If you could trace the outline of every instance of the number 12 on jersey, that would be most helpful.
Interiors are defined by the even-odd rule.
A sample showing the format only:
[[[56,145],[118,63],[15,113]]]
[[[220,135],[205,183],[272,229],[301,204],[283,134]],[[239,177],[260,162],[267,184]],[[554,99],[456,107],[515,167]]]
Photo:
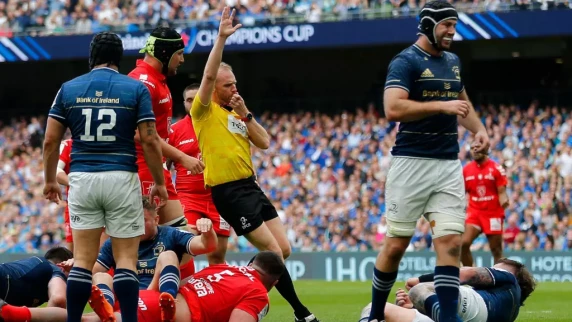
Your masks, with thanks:
[[[111,130],[115,127],[116,123],[116,112],[112,109],[98,109],[97,118],[98,122],[93,122],[95,127],[97,126],[96,132],[96,136],[92,135],[91,131],[92,129],[92,117],[94,109],[84,108],[81,114],[85,116],[85,129],[84,134],[79,137],[83,141],[91,141],[112,142],[116,141],[116,137],[113,135],[104,135],[103,131],[107,130]],[[106,122],[102,122],[105,116],[109,116],[109,120]]]

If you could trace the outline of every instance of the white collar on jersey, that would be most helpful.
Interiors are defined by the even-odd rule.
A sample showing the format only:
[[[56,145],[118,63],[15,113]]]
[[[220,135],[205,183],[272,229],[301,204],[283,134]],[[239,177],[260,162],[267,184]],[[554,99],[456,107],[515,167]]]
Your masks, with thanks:
[[[119,73],[118,71],[109,67],[98,67],[91,70],[93,71],[98,70],[105,69],[118,73]]]

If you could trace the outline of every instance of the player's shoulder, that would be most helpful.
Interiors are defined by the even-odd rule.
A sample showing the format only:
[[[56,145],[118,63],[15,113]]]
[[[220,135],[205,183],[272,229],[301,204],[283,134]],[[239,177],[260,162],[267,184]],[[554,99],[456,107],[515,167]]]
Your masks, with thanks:
[[[460,58],[454,53],[446,51],[443,52],[443,56],[447,61],[451,62],[456,63],[460,62]]]
[[[411,46],[404,49],[392,58],[391,64],[404,63],[411,63],[416,60],[417,55],[418,55],[413,46]]]
[[[487,269],[492,276],[495,281],[495,285],[496,284],[496,280],[498,280],[502,279],[506,281],[507,280],[517,285],[518,285],[518,282],[515,275],[512,273],[504,269],[497,267],[488,267]]]
[[[467,163],[463,168],[465,171],[469,171],[475,168],[476,164],[475,161],[471,161]]]
[[[143,83],[149,87],[153,89],[157,89],[158,80],[146,69],[144,67],[138,66],[128,74],[127,78],[128,77],[139,82]]]
[[[172,132],[176,130],[178,130],[184,128],[185,126],[184,118],[182,118],[171,125],[171,128]]]
[[[141,82],[137,81],[137,79],[135,79],[127,75],[123,75],[123,74],[118,73],[113,76],[115,81],[125,82],[126,84],[138,87],[142,85]]]

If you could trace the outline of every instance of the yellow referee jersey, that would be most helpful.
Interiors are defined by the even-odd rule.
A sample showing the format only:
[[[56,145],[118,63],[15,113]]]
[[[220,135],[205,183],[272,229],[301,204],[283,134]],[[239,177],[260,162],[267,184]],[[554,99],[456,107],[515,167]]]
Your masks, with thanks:
[[[190,112],[193,126],[197,136],[203,161],[206,167],[204,171],[204,179],[206,185],[212,187],[221,184],[251,177],[254,173],[251,157],[250,148],[250,142],[246,125],[234,111],[229,111],[212,101],[208,105],[204,105],[201,101],[198,95],[196,95]]]

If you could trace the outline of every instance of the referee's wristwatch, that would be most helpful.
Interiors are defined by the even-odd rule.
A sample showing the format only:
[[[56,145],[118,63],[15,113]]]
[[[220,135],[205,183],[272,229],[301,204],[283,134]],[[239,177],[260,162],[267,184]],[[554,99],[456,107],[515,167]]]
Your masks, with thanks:
[[[248,122],[252,120],[253,118],[253,114],[249,112],[248,112],[245,117],[244,117],[240,119],[244,122]]]

